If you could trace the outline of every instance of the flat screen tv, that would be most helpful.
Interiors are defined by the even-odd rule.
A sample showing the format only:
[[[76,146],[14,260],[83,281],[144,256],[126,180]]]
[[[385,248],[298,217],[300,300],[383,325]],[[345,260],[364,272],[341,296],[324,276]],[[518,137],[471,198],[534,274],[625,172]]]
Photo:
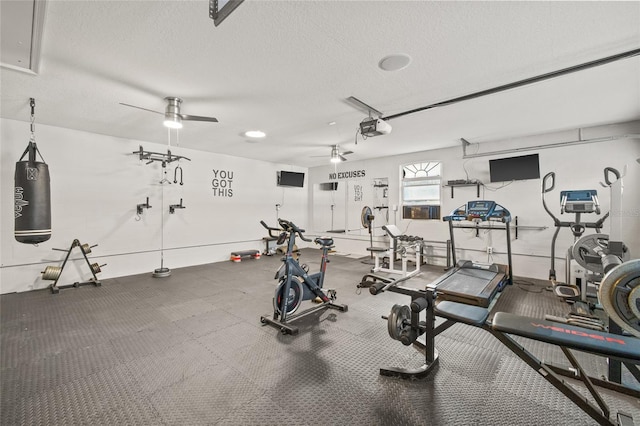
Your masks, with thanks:
[[[325,191],[337,191],[338,183],[339,182],[329,182],[325,183],[321,183],[320,186],[320,190]]]
[[[501,182],[517,180],[535,179],[540,178],[539,163],[538,153],[529,155],[490,160],[489,162],[490,170],[490,182]]]
[[[298,172],[283,171],[279,171],[277,175],[277,186],[299,187],[303,187],[304,181],[304,173]]]

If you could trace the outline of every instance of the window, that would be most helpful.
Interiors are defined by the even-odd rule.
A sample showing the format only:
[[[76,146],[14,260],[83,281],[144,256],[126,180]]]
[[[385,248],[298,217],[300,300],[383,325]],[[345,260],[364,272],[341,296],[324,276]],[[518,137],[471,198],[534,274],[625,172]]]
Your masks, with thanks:
[[[441,162],[423,162],[402,166],[402,219],[440,219],[441,191]]]

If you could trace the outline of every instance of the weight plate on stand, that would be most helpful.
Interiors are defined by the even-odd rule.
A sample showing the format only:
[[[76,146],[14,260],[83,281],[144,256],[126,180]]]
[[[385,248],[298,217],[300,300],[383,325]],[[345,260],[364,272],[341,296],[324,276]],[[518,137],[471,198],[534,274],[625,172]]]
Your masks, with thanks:
[[[623,329],[640,339],[640,259],[636,259],[622,264],[616,267],[606,274],[601,283],[598,294],[599,300],[602,305],[605,312],[615,322]]]
[[[152,277],[157,278],[162,278],[169,277],[171,274],[171,269],[165,267],[161,267],[154,270],[153,274],[152,272]]]
[[[295,312],[299,307],[303,299],[304,291],[300,278],[294,276],[291,281],[291,285],[287,296],[286,305],[286,311],[287,315]],[[279,315],[281,314],[281,310],[280,306],[282,302],[282,298],[284,297],[284,288],[286,284],[286,277],[283,277],[275,292],[275,295],[273,299],[274,311]]]
[[[603,270],[602,264],[599,260],[597,263],[589,263],[586,257],[589,256],[593,256],[599,259],[601,258],[601,254],[608,254],[608,246],[609,238],[608,234],[595,233],[584,236],[574,243],[571,249],[572,255],[579,265],[586,269],[595,273],[602,274]]]
[[[400,340],[402,335],[403,331],[408,332],[410,328],[410,318],[411,312],[409,306],[405,305],[401,305],[395,304],[392,308],[390,313],[388,317],[388,332],[391,338],[395,340]]]
[[[57,266],[47,266],[43,272],[42,273],[42,279],[45,280],[50,280],[54,281],[58,279],[62,271],[62,268]]]

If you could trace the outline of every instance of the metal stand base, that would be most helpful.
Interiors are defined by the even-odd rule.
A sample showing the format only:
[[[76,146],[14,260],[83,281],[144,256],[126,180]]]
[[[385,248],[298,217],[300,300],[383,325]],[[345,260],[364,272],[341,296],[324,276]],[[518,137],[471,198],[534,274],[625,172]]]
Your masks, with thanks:
[[[304,317],[324,309],[334,309],[345,312],[349,309],[347,305],[336,304],[331,301],[322,303],[315,307],[306,310],[298,314],[287,317],[285,321],[279,321],[277,315],[274,314],[273,318],[267,316],[263,316],[259,319],[263,325],[270,325],[279,329],[282,334],[297,335],[299,331],[299,328],[292,325],[291,323]]]
[[[152,275],[155,278],[162,278],[169,277],[171,274],[171,270],[168,268],[163,267],[161,268],[155,269]]]
[[[438,353],[434,348],[434,358],[431,362],[423,364],[422,366],[416,369],[409,369],[400,367],[396,367],[380,368],[380,375],[399,378],[409,380],[422,379],[429,375],[434,368],[438,366],[439,362]]]
[[[89,285],[93,285],[97,287],[101,287],[101,281],[97,280],[88,280],[90,281],[82,282],[76,282],[72,284],[64,285],[60,286],[53,284],[50,287],[52,294],[58,294],[60,289],[71,288],[79,288],[80,286]]]

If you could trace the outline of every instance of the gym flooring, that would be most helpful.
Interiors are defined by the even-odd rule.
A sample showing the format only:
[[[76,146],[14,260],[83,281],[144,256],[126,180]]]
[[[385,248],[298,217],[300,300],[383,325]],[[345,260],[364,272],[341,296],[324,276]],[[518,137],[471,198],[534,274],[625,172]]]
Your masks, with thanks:
[[[299,335],[282,335],[276,328],[261,325],[260,316],[273,314],[272,299],[276,284],[273,276],[280,263],[279,256],[174,269],[168,278],[152,278],[150,273],[103,280],[102,285],[63,289],[56,295],[46,290],[0,296],[1,355],[0,376],[0,420],[2,425],[126,425],[591,425],[595,422],[492,336],[480,329],[457,323],[435,339],[441,363],[424,381],[407,381],[378,375],[380,366],[420,367],[425,359],[420,352],[388,337],[386,316],[394,304],[409,304],[409,297],[387,292],[373,297],[365,288],[359,295],[355,287],[371,267],[348,255],[331,255],[324,287],[337,289],[337,303],[348,304],[348,311],[325,310],[298,321]],[[548,283],[518,279],[502,293],[493,310],[542,318],[547,314],[563,316],[570,308],[544,288]],[[640,423],[640,401],[634,397],[600,388],[613,413],[624,410]],[[561,365],[568,365],[559,347],[520,338],[537,357]],[[606,359],[579,353],[579,358],[590,376],[606,376]],[[405,284],[418,287],[444,273],[441,267],[423,266],[423,273]],[[312,272],[319,267],[320,250],[304,249],[300,261],[309,265]],[[314,302],[305,301],[302,310]]]

